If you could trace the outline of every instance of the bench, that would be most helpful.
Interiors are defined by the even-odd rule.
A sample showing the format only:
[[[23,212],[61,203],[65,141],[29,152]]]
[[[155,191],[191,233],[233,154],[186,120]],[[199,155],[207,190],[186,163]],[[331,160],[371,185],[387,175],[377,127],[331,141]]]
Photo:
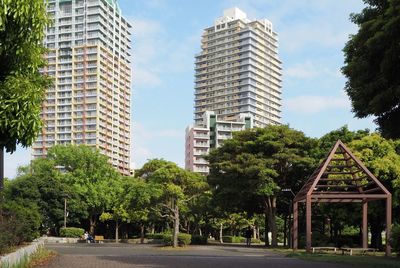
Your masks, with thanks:
[[[318,252],[321,251],[334,251],[336,253],[338,249],[339,248],[333,247],[312,247],[312,253]]]
[[[353,252],[362,252],[360,253],[364,255],[368,252],[372,252],[374,253],[378,250],[375,248],[341,248],[342,252],[342,256],[343,254],[344,256],[345,252],[349,252],[349,255],[353,255]]]
[[[94,237],[95,242],[99,243],[103,243],[104,241],[104,236],[100,235],[95,235],[95,239]]]

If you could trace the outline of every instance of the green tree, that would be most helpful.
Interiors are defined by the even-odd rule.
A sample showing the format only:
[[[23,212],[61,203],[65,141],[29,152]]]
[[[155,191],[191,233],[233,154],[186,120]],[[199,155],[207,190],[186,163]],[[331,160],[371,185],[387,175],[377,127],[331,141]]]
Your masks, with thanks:
[[[64,198],[68,198],[68,211],[69,209],[68,223],[79,223],[81,218],[87,215],[78,195],[74,192],[72,187],[65,181],[61,180],[61,174],[54,166],[52,162],[46,159],[35,159],[30,166],[20,168],[19,175],[15,179],[8,182],[5,188],[5,196],[7,200],[23,204],[33,204],[37,206],[41,215],[41,231],[45,232],[50,229],[53,233],[57,233],[58,229],[63,225],[64,213]]]
[[[147,162],[139,173],[146,178],[146,180],[159,186],[162,192],[157,206],[162,216],[172,219],[173,223],[173,246],[178,247],[178,238],[180,223],[180,211],[188,204],[186,203],[206,190],[207,186],[205,180],[201,175],[179,168],[175,163],[163,160],[155,159]]]
[[[163,192],[159,185],[137,178],[132,178],[127,181],[127,185],[125,188],[125,202],[127,209],[130,221],[138,223],[140,226],[140,233],[141,243],[144,243],[145,226],[149,221],[153,212],[152,207],[156,206],[156,202]]]
[[[45,88],[50,85],[50,80],[39,72],[40,68],[45,66],[43,41],[45,36],[45,29],[49,22],[45,6],[45,2],[41,0],[3,0],[0,6],[0,60],[1,64],[0,71],[0,190],[3,188],[3,166],[4,148],[9,152],[14,152],[18,143],[25,147],[31,145],[41,128],[40,111],[41,106],[44,96]]]
[[[395,208],[393,217],[396,221],[399,215],[397,213],[400,203],[400,156],[397,151],[399,147],[400,143],[399,141],[395,141],[381,137],[379,134],[374,133],[370,135],[366,136],[359,140],[355,140],[349,144],[349,147],[354,150],[354,153],[365,165],[383,184],[393,195],[393,204]],[[381,208],[384,204],[376,202],[371,202],[369,208],[369,221],[371,228],[371,243],[373,247],[380,248],[382,245],[381,233],[384,229],[384,221],[383,221],[385,210]]]
[[[232,212],[238,212],[245,211],[249,213],[255,213],[260,212],[264,213],[267,221],[265,233],[272,232],[272,245],[277,246],[277,231],[276,219],[277,207],[276,203],[278,194],[281,188],[292,188],[294,192],[299,189],[309,174],[314,161],[309,154],[316,143],[312,140],[306,137],[302,132],[291,129],[287,126],[269,126],[262,129],[253,129],[234,133],[233,139],[227,140],[221,147],[210,152],[208,159],[210,163],[210,174],[208,178],[213,190],[216,201],[225,209]],[[266,236],[266,245],[268,245],[268,240]]]
[[[112,189],[113,189],[114,181],[118,179],[120,175],[116,169],[108,162],[108,157],[102,154],[96,149],[83,145],[68,145],[64,146],[60,145],[56,145],[49,150],[47,158],[54,165],[51,170],[57,169],[61,169],[61,179],[73,187],[73,191],[79,195],[80,200],[86,207],[89,218],[90,228],[90,233],[94,234],[95,229],[99,215],[111,206],[114,197]]]
[[[344,49],[345,57],[345,64],[341,71],[348,79],[345,89],[352,102],[353,110],[358,118],[363,118],[371,115],[376,116],[375,121],[378,125],[383,136],[395,138],[400,136],[400,77],[397,72],[400,68],[400,60],[398,56],[400,53],[400,0],[364,0],[366,6],[360,14],[351,14],[351,21],[359,26],[359,30],[357,34],[351,36]]]

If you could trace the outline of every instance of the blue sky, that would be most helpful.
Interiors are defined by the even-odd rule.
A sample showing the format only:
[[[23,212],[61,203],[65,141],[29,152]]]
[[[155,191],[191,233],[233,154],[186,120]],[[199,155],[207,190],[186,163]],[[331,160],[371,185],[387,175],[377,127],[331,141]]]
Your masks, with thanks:
[[[132,164],[139,169],[149,158],[163,158],[184,165],[184,134],[186,126],[193,122],[194,77],[194,54],[200,52],[200,38],[203,29],[213,25],[214,20],[222,14],[224,9],[236,6],[245,11],[250,19],[266,18],[272,21],[274,29],[279,33],[279,54],[283,64],[283,105],[282,122],[313,137],[318,137],[332,130],[347,124],[351,130],[368,128],[373,130],[377,127],[372,123],[372,118],[356,119],[351,112],[351,105],[343,89],[346,81],[339,71],[343,63],[342,49],[349,35],[358,29],[349,20],[349,13],[358,12],[364,7],[361,0],[336,1],[331,0],[163,0],[119,0],[122,13],[133,25],[132,52],[133,56],[132,115]],[[17,166],[27,164],[30,159],[30,151],[20,148],[12,155],[6,155],[5,175],[9,177],[15,176]]]

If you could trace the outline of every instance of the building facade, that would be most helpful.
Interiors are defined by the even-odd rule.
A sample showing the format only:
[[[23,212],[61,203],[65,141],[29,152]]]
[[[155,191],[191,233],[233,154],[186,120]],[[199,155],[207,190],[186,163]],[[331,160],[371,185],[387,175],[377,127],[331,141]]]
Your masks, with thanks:
[[[185,143],[185,168],[192,171],[206,175],[209,171],[208,163],[203,157],[209,153],[210,149],[219,147],[227,139],[232,138],[232,132],[239,131],[252,128],[254,123],[252,115],[248,114],[242,114],[222,120],[215,112],[208,111],[203,114],[202,121],[195,126],[190,126],[186,128]]]
[[[272,23],[266,19],[250,21],[244,12],[237,8],[232,8],[224,11],[224,15],[216,20],[213,26],[206,28],[203,33],[201,43],[201,53],[196,55],[195,70],[195,95],[194,116],[195,124],[201,121],[204,111],[214,111],[222,119],[241,113],[250,113],[253,117],[255,127],[263,127],[270,124],[279,124],[281,116],[281,62],[278,56],[278,39],[277,34],[273,29]]]
[[[185,168],[203,174],[208,174],[209,170],[207,161],[202,157],[208,154],[210,149],[219,147],[223,141],[232,137],[232,132],[257,127],[280,124],[281,112],[281,62],[278,55],[278,36],[274,30],[271,22],[265,19],[250,21],[244,12],[235,7],[224,11],[223,16],[215,20],[214,25],[205,29],[202,36],[200,53],[196,55],[195,70],[194,126],[186,128],[185,155]]]
[[[46,90],[46,100],[42,106],[41,116],[44,123],[43,129],[33,147],[33,154],[35,158],[45,156],[49,148],[57,144],[83,144],[98,148],[101,152],[109,157],[111,163],[123,174],[130,175],[130,135],[131,69],[130,65],[131,35],[130,31],[131,25],[122,16],[116,0],[48,0],[47,11],[55,21],[47,30],[45,44],[48,49],[46,56],[49,65],[42,71],[54,78],[54,85]]]

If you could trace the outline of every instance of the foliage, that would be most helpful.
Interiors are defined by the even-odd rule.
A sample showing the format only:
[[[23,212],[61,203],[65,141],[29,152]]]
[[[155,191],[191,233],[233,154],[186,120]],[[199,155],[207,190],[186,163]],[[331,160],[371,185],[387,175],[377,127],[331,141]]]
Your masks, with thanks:
[[[246,238],[241,236],[223,236],[222,239],[223,242],[226,243],[244,243],[246,240]]]
[[[277,209],[276,200],[281,188],[290,188],[294,191],[298,190],[311,172],[314,161],[311,157],[311,151],[316,142],[304,136],[302,132],[291,129],[287,126],[269,126],[262,129],[253,129],[234,133],[234,138],[226,141],[221,147],[210,152],[208,159],[210,163],[210,173],[208,180],[213,189],[215,201],[223,208],[231,212],[245,211],[249,213],[255,213],[264,212],[272,233],[272,245],[277,246],[277,232],[276,215]]]
[[[20,144],[25,147],[31,145],[42,126],[39,114],[42,102],[44,98],[45,88],[50,85],[50,80],[46,77],[39,73],[39,69],[45,66],[43,54],[45,51],[43,45],[46,27],[49,23],[45,6],[45,2],[41,0],[5,0],[0,6],[0,61],[2,64],[0,70],[0,147],[5,147],[8,152],[13,152],[16,148],[16,144]]]
[[[33,204],[25,203],[27,204],[20,204],[16,202],[7,201],[1,205],[0,211],[2,211],[2,215],[0,215],[0,252],[1,252],[10,247],[17,246],[24,242],[29,242],[38,237],[41,220],[40,214],[37,207]]]
[[[191,244],[194,245],[206,245],[207,243],[207,236],[196,235],[192,235],[191,240]]]
[[[376,116],[375,122],[379,125],[380,130],[385,137],[400,137],[400,107],[399,103],[400,97],[400,78],[398,74],[400,63],[398,56],[400,52],[400,2],[397,0],[390,1],[386,0],[364,0],[367,6],[363,9],[361,13],[351,15],[351,21],[359,26],[358,33],[351,36],[344,49],[345,57],[345,65],[342,69],[343,74],[348,78],[345,89],[352,102],[353,110],[358,118],[363,118],[371,115]]]
[[[186,246],[190,244],[191,244],[191,240],[192,238],[191,234],[183,233],[179,233],[178,236],[178,245],[181,246]],[[164,243],[167,245],[173,245],[173,235],[171,234],[165,234],[163,237]]]
[[[84,233],[84,229],[80,228],[72,227],[65,227],[67,228],[62,227],[61,229],[60,227],[60,236],[63,237],[67,237],[80,238],[82,237]]]
[[[164,239],[164,236],[167,234],[165,233],[155,233],[151,234],[146,234],[146,238],[151,239]],[[169,233],[168,235],[170,235]]]
[[[185,170],[179,167],[174,163],[163,160],[155,159],[149,161],[143,166],[142,170],[138,171],[138,174],[142,174],[143,178],[148,182],[154,185],[161,193],[157,199],[157,204],[156,208],[162,217],[167,217],[173,221],[173,245],[175,248],[178,244],[178,237],[180,222],[180,211],[186,208],[187,202],[201,194],[207,189],[207,185],[203,177],[199,174]]]
[[[77,145],[56,145],[49,150],[46,160],[55,165],[51,168],[47,169],[47,172],[54,172],[55,167],[61,167],[62,171],[62,180],[72,186],[74,192],[79,196],[80,204],[84,204],[90,223],[90,233],[94,234],[94,229],[96,225],[97,218],[106,208],[110,207],[115,196],[114,188],[120,175],[116,169],[108,162],[108,157],[102,154],[96,149],[83,145],[75,146]]]
[[[393,224],[392,230],[390,243],[393,248],[393,250],[397,252],[398,255],[400,255],[400,224],[395,224],[394,226]]]
[[[67,208],[69,212],[68,219],[68,223],[79,223],[81,218],[86,216],[84,205],[80,202],[79,197],[73,189],[62,177],[60,172],[54,168],[54,163],[45,159],[35,159],[30,166],[20,168],[18,177],[7,183],[5,190],[6,199],[18,201],[20,203],[27,203],[36,204],[40,211],[42,218],[41,231],[45,232],[50,230],[54,233],[60,227],[63,225],[64,213],[64,199],[67,198]]]

